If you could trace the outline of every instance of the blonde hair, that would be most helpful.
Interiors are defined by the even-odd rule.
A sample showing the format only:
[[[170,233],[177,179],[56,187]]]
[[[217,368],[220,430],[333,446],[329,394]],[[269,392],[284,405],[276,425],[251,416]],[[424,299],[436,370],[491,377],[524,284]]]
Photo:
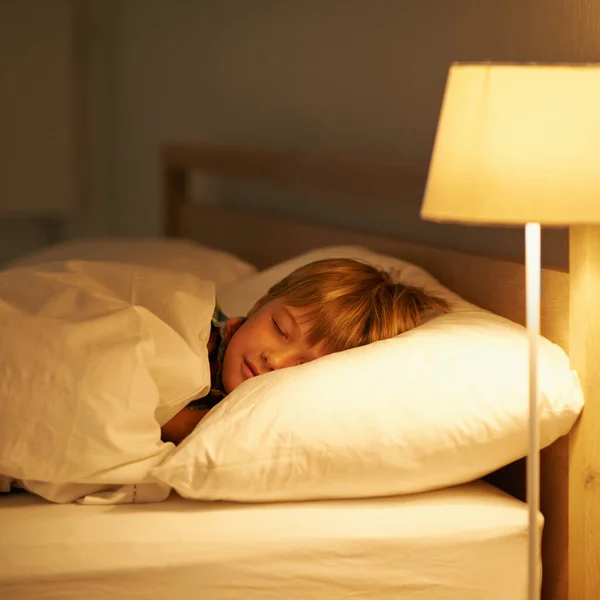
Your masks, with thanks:
[[[273,286],[255,305],[251,313],[273,300],[280,299],[291,306],[298,308],[308,307],[306,317],[312,324],[309,330],[309,341],[313,346],[324,341],[328,352],[336,352],[396,336],[420,325],[432,317],[449,311],[446,300],[428,294],[421,289],[393,281],[391,275],[367,263],[353,259],[339,258],[319,260],[298,268]]]

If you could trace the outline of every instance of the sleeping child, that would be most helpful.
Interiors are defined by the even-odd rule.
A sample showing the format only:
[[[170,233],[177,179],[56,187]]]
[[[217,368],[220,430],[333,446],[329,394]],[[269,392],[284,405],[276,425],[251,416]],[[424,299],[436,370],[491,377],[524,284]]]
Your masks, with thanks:
[[[228,319],[217,309],[214,316],[208,346],[211,371],[211,390],[208,395],[189,404],[162,427],[162,439],[178,444],[190,433],[211,408],[246,380],[271,371],[305,363],[326,355],[396,336],[421,324],[429,318],[448,311],[448,305],[444,300],[427,294],[418,288],[394,282],[389,274],[365,262],[342,258],[320,260],[300,267],[272,287],[258,300],[245,318],[240,317]]]

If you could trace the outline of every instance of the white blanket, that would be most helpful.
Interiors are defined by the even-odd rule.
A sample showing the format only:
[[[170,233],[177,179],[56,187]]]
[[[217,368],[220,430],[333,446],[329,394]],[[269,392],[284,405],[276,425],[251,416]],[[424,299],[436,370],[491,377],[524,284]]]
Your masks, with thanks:
[[[214,306],[214,284],[184,273],[117,263],[90,263],[73,261],[0,271],[0,474],[49,499],[65,503],[99,491],[94,500],[117,502],[160,500],[168,495],[168,486],[152,482],[147,473],[170,453],[174,446],[160,441],[160,426],[193,399],[205,395],[210,387],[210,371],[206,348]]]

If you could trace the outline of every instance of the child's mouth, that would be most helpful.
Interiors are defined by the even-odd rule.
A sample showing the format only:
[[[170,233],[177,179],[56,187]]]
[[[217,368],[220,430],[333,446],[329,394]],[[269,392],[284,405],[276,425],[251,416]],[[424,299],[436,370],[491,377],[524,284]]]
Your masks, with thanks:
[[[243,371],[247,378],[254,377],[258,375],[259,374],[254,366],[248,361],[244,358],[243,361]]]

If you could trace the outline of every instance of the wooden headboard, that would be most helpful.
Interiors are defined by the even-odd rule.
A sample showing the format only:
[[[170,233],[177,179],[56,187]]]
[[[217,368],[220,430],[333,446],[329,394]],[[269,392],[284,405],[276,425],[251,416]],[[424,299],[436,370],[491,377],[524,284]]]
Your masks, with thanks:
[[[166,235],[189,238],[238,255],[263,268],[312,248],[344,244],[360,245],[421,265],[448,287],[475,304],[523,324],[525,317],[525,280],[522,264],[313,223],[294,221],[278,216],[243,210],[230,205],[203,205],[195,202],[190,193],[190,176],[194,171],[222,179],[238,179],[297,186],[310,191],[324,191],[394,201],[404,198],[420,199],[423,194],[428,168],[426,160],[382,161],[352,157],[337,157],[293,151],[281,151],[190,145],[166,145],[162,151]],[[543,542],[543,600],[592,600],[600,597],[600,436],[594,433],[595,421],[600,431],[600,379],[595,363],[600,354],[600,301],[600,227],[576,227],[570,231],[570,274],[552,269],[543,269],[541,329],[544,335],[570,352],[573,366],[581,377],[586,397],[586,408],[573,432],[542,452],[541,508],[545,518]],[[490,477],[493,483],[524,500],[524,461],[518,461]]]

